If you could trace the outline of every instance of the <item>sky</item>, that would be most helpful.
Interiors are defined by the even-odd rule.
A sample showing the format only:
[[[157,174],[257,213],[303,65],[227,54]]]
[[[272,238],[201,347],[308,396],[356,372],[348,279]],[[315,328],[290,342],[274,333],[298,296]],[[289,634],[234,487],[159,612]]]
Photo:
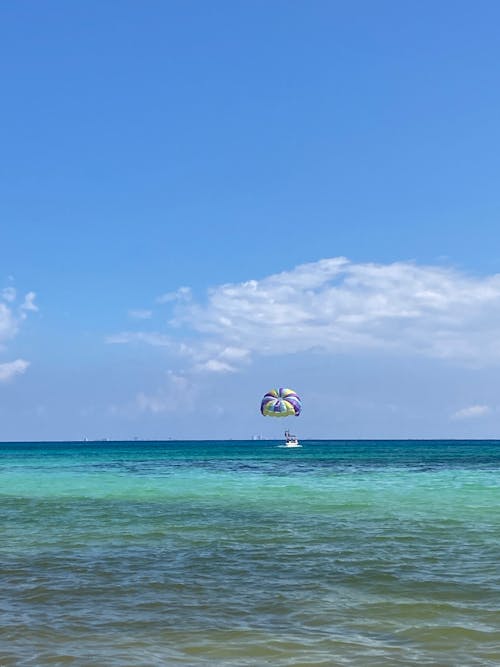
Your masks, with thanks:
[[[82,3],[25,0],[0,6],[0,440],[278,438],[288,426],[302,438],[494,438],[500,435],[500,77],[499,4],[492,0],[427,2],[387,0],[160,1],[92,0]],[[264,392],[279,386],[295,388],[304,402],[301,417],[282,420],[261,417],[259,407]]]

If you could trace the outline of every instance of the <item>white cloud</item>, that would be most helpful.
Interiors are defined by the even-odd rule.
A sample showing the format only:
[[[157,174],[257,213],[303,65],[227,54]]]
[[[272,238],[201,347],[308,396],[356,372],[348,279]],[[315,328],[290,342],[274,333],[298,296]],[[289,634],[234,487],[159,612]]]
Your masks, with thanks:
[[[33,291],[26,294],[23,302],[20,307],[20,311],[38,311],[38,306],[34,302],[36,295]]]
[[[10,307],[9,308],[6,304],[0,303],[0,346],[1,346],[14,337],[18,330],[18,320]]]
[[[149,412],[153,414],[157,414],[167,412],[174,412],[177,410],[172,407],[172,404],[168,395],[160,393],[153,395],[143,393],[139,393],[136,398],[137,406],[140,412]]]
[[[354,264],[343,258],[333,258],[299,266],[294,270],[238,284],[226,284],[210,290],[206,304],[190,303],[178,306],[173,324],[186,326],[200,334],[205,345],[217,344],[222,348],[230,346],[247,350],[254,354],[275,355],[317,350],[332,353],[382,349],[476,364],[500,363],[500,275],[473,277],[452,269],[404,262],[389,264]]]
[[[133,318],[134,319],[150,319],[152,316],[152,312],[151,310],[143,309],[139,309],[137,310],[129,310],[128,313],[129,317]]]
[[[194,370],[200,371],[220,373],[234,372],[240,364],[250,361],[250,350],[225,345],[214,341],[202,341],[195,344],[189,345],[185,343],[181,344],[178,349],[179,353],[188,358],[192,361]]]
[[[112,344],[146,343],[153,346],[168,347],[172,347],[172,340],[166,335],[156,332],[122,332],[117,334],[111,335],[106,338],[106,342]]]
[[[167,374],[166,385],[154,394],[139,393],[136,398],[136,406],[139,412],[149,412],[153,414],[166,413],[176,413],[180,411],[184,413],[191,412],[194,408],[197,396],[196,389],[189,378],[181,374],[177,374],[170,371]]]
[[[491,408],[486,405],[473,405],[459,410],[453,414],[451,418],[455,420],[460,420],[465,419],[476,418],[485,416],[491,412]]]
[[[16,297],[16,292],[15,288],[11,287],[7,287],[2,290],[1,294],[3,299],[8,302],[12,302],[15,301]]]
[[[197,364],[195,367],[196,370],[220,373],[234,372],[236,370],[234,367],[227,363],[218,359],[210,359],[202,363]]]
[[[10,362],[0,364],[0,382],[5,382],[10,380],[17,375],[23,374],[27,369],[29,365],[29,362],[22,359],[17,359],[17,360]]]
[[[38,309],[34,302],[35,296],[35,292],[30,292],[26,294],[23,301],[20,305],[16,305],[17,293],[14,287],[6,287],[1,292],[1,297],[6,303],[0,302],[0,350],[5,349],[8,342],[12,340],[17,334],[22,322],[26,319],[28,311],[36,311]],[[0,381],[4,382],[9,380],[16,376],[24,373],[29,366],[29,362],[22,359],[18,359],[14,361],[0,363]]]
[[[256,355],[286,355],[314,350],[332,354],[371,350],[450,360],[476,366],[500,363],[500,275],[472,276],[454,269],[438,266],[420,266],[411,262],[398,262],[389,264],[353,263],[341,256],[301,265],[291,270],[256,280],[223,285],[210,289],[204,302],[195,302],[188,287],[159,297],[158,302],[175,301],[173,317],[169,324],[172,337],[157,333],[127,333],[108,338],[108,342],[129,342],[141,340],[152,345],[169,344],[172,350],[190,358],[194,369],[217,372],[229,372]]]
[[[39,310],[34,302],[35,296],[35,292],[30,292],[26,294],[22,303],[16,307],[16,290],[12,287],[7,287],[2,290],[2,297],[7,303],[0,302],[0,346],[4,345],[7,341],[13,338],[18,332],[20,324],[26,317],[26,312]]]
[[[191,300],[192,296],[191,288],[184,286],[179,288],[175,291],[169,292],[157,297],[156,302],[162,304],[172,302],[187,302]]]

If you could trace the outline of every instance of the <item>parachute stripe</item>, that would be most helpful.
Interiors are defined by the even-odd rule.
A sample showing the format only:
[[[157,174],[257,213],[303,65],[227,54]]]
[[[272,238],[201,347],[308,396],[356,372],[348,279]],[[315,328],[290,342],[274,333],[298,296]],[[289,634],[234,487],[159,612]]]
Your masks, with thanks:
[[[277,389],[272,389],[265,394],[261,403],[261,413],[265,416],[281,417],[292,416],[298,416],[301,411],[301,402],[300,398],[296,392],[288,388],[281,388]]]

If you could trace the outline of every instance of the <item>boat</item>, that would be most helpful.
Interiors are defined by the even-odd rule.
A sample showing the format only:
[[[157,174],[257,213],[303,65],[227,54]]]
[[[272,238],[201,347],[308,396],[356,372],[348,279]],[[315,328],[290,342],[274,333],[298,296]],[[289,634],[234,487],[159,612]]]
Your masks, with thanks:
[[[286,432],[285,430],[285,447],[301,447],[301,446],[297,438],[297,436],[293,435],[287,430]]]

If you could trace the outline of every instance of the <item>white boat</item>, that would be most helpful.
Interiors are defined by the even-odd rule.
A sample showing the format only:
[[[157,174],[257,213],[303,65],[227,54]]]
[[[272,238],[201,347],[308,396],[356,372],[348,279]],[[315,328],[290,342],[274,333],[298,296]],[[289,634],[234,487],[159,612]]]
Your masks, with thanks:
[[[285,430],[285,447],[301,447],[301,446],[297,438],[297,436],[293,435],[287,430],[286,432]]]

